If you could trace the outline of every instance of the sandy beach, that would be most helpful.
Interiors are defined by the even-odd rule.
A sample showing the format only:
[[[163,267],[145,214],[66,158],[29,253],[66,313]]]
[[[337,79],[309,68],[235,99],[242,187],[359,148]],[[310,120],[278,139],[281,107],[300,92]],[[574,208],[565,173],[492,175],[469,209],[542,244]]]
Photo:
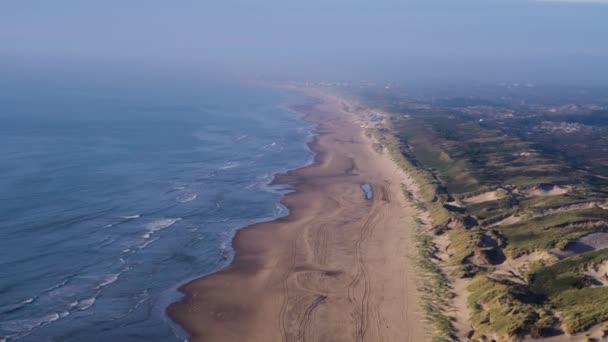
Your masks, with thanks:
[[[168,309],[169,315],[186,329],[193,341],[407,341],[417,342],[431,339],[420,308],[416,287],[413,209],[403,195],[401,187],[406,175],[385,155],[374,151],[361,126],[364,114],[343,111],[342,100],[308,89],[308,94],[320,100],[317,104],[298,107],[308,121],[318,124],[315,140],[309,144],[317,157],[312,165],[276,177],[275,183],[290,183],[295,191],[283,197],[281,202],[291,210],[289,216],[270,222],[258,224],[240,230],[234,238],[235,258],[230,266],[216,273],[193,281],[182,287],[185,298]],[[371,185],[373,196],[368,200],[361,186],[366,183]]]

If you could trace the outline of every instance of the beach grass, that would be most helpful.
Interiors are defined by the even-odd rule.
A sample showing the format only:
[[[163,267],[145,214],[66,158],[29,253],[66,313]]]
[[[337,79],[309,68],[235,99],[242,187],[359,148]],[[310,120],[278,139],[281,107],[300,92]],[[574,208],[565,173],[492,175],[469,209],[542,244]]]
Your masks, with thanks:
[[[608,179],[580,169],[551,153],[538,149],[532,142],[492,127],[457,111],[432,107],[398,105],[381,96],[372,102],[387,113],[388,119],[369,132],[391,157],[411,178],[418,190],[413,193],[404,188],[404,195],[429,217],[433,227],[417,239],[420,268],[427,279],[435,283],[439,290],[430,285],[423,287],[428,293],[424,303],[427,317],[435,322],[438,338],[445,340],[453,330],[453,324],[445,313],[450,304],[450,296],[444,296],[442,291],[448,291],[451,277],[469,278],[466,293],[458,294],[467,297],[471,311],[472,339],[516,339],[528,335],[539,337],[561,330],[566,333],[577,333],[608,320],[608,287],[593,285],[581,270],[593,266],[593,262],[603,262],[603,253],[572,257],[560,261],[551,251],[564,249],[573,241],[590,233],[608,231],[608,211],[596,205],[607,203]],[[434,234],[446,234],[449,238],[447,253],[449,260],[438,262]],[[516,260],[527,260],[515,268],[499,266],[506,260]],[[566,192],[545,192],[545,187],[565,186]],[[531,256],[538,251],[542,257]]]

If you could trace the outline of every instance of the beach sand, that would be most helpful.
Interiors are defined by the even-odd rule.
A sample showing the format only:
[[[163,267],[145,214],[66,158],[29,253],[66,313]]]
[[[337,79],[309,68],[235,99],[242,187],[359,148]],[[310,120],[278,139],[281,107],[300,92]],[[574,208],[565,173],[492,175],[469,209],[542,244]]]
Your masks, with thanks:
[[[186,294],[183,300],[169,307],[168,314],[187,330],[193,341],[406,341],[418,342],[430,340],[429,330],[420,309],[415,274],[414,210],[404,197],[401,187],[405,175],[386,155],[375,152],[359,121],[364,115],[344,111],[341,99],[313,90],[305,90],[310,95],[322,100],[318,104],[296,108],[310,121],[318,124],[315,139],[309,146],[317,154],[313,164],[276,177],[275,183],[291,183],[295,191],[283,197],[281,202],[291,210],[289,216],[270,222],[258,224],[240,230],[234,238],[235,258],[230,266],[214,274],[193,281],[180,288]],[[372,186],[373,198],[368,200],[360,186],[366,182]]]

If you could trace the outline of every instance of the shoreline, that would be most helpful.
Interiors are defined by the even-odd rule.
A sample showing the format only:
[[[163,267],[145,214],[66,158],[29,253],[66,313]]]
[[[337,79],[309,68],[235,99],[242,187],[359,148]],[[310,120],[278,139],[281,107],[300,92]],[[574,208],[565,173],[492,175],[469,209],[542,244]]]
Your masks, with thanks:
[[[407,215],[412,222],[415,213],[403,196],[394,163],[373,150],[355,114],[344,112],[341,100],[309,89],[299,90],[316,101],[312,104],[289,107],[304,114],[303,119],[316,125],[312,139],[306,144],[314,154],[313,163],[275,176],[270,185],[290,185],[291,192],[282,196],[279,203],[289,209],[289,214],[271,221],[253,224],[239,229],[232,240],[234,258],[227,267],[183,284],[178,290],[184,294],[182,300],[167,307],[167,314],[191,336],[191,341],[224,340],[270,341],[281,340],[378,340],[429,339],[418,305],[414,261],[409,255],[414,251],[414,223],[407,224]],[[366,199],[360,185],[371,184],[374,199]]]

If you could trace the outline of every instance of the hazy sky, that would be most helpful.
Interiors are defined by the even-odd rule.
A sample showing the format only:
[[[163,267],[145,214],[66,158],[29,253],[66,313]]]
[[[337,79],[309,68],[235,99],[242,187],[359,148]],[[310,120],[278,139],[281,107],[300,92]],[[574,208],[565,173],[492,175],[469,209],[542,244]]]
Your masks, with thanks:
[[[238,74],[295,77],[359,79],[364,78],[384,78],[416,80],[486,80],[608,82],[608,0],[535,1],[531,0],[366,0],[201,0],[197,1],[119,0],[88,1],[76,0],[1,0],[0,5],[0,60],[7,65],[18,63],[116,63],[221,70]]]

